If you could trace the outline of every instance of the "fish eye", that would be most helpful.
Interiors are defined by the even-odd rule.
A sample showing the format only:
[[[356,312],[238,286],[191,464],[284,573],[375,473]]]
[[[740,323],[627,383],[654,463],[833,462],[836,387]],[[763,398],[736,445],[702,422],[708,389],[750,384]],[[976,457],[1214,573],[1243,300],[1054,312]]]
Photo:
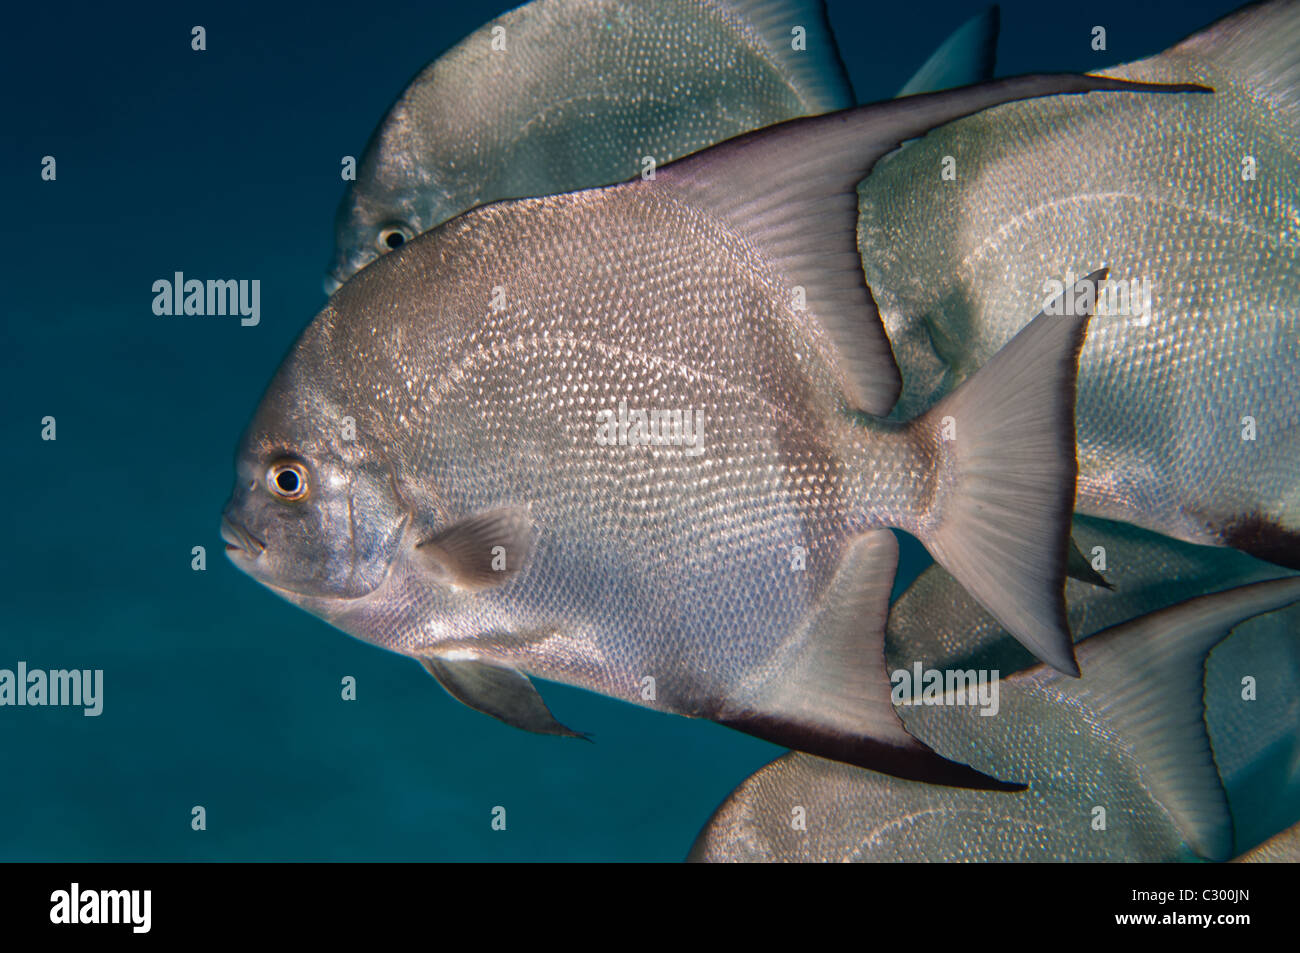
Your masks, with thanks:
[[[269,468],[267,474],[267,485],[271,493],[278,498],[291,501],[301,500],[308,495],[308,476],[305,467],[296,461],[279,461]]]
[[[399,222],[382,227],[378,232],[376,242],[380,252],[387,252],[399,248],[413,237],[411,229]]]

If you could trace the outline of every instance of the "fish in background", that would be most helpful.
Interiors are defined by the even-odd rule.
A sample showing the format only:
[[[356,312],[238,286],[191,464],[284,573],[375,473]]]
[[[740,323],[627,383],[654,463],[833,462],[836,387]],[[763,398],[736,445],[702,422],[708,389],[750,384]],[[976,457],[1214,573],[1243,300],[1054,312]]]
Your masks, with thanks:
[[[1271,838],[1267,841],[1238,857],[1232,862],[1245,863],[1300,863],[1300,824],[1297,824]]]
[[[1246,620],[1211,654],[1206,667],[1206,721],[1235,822],[1239,845],[1256,844],[1300,817],[1300,669],[1300,606]],[[1066,589],[1069,625],[1078,638],[1201,594],[1278,577],[1284,570],[1236,551],[1191,545],[1124,524],[1076,516],[1072,535],[1089,557],[1103,559],[1113,592],[1069,580]],[[996,670],[1005,675],[1030,667],[1035,660],[940,567],[934,565],[921,574],[892,606],[885,644],[890,672],[912,668],[918,661],[924,670]],[[1245,677],[1253,679],[1253,698],[1243,699]]]
[[[920,784],[793,752],[760,769],[733,792],[704,827],[689,855],[692,860],[883,861],[1156,861],[1225,860],[1235,855],[1233,821],[1204,720],[1202,690],[1205,659],[1210,650],[1241,622],[1300,602],[1300,576],[1249,584],[1189,600],[1095,634],[1078,645],[1084,676],[1074,681],[1041,665],[1001,679],[998,712],[988,718],[959,691],[942,696],[943,703],[902,708],[909,730],[941,752],[997,777],[1020,778],[1030,785],[1022,792],[968,791]]]
[[[432,62],[410,82],[374,132],[337,212],[335,255],[325,287],[330,293],[364,265],[421,233],[477,205],[502,199],[547,195],[612,184],[645,173],[647,155],[658,166],[737,135],[789,119],[849,108],[855,99],[820,0],[536,0],[493,19]],[[907,85],[907,92],[924,92],[974,83],[991,77],[998,18],[995,7],[972,18],[950,37]]]
[[[1042,100],[1007,105],[946,126],[882,162],[861,186],[860,247],[866,273],[903,374],[904,390],[895,413],[905,419],[925,410],[993,356],[1059,286],[1105,262],[1110,268],[1108,288],[1082,352],[1076,419],[1080,471],[1076,510],[1127,522],[1194,543],[1232,547],[1292,568],[1300,568],[1300,139],[1300,2],[1284,0],[1244,8],[1157,56],[1100,72],[1152,82],[1201,82],[1216,89],[1213,97]],[[956,180],[942,179],[947,156]]]
[[[911,531],[1014,633],[1065,670],[1076,671],[1062,597],[1074,474],[1072,376],[1087,317],[1041,316],[977,376],[928,415],[902,426],[884,421],[901,383],[862,277],[856,246],[856,185],[880,156],[940,123],[1016,97],[1098,91],[1109,97],[1206,91],[1080,76],[1024,76],[789,122],[737,138],[619,186],[483,205],[415,239],[359,273],[333,296],[281,365],[244,436],[222,530],[232,562],[284,597],[358,637],[419,659],[455,698],[520,728],[572,736],[550,713],[527,676],[548,678],[661,710],[710,719],[778,743],[938,782],[1006,786],[936,756],[906,733],[890,701],[881,648],[898,547],[889,525]]]

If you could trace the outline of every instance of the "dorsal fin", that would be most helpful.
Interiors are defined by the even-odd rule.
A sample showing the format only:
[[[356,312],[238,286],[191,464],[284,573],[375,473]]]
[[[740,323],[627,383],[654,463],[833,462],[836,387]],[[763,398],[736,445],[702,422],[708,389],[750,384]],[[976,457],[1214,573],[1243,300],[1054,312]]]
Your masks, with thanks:
[[[1104,90],[1138,92],[1205,92],[1203,86],[1132,83],[1107,77],[1065,74],[1038,74],[1002,79],[970,87],[907,97],[820,116],[797,119],[745,134],[662,167],[653,181],[629,183],[633,186],[660,189],[711,215],[753,243],[791,285],[805,288],[807,307],[834,344],[851,406],[878,416],[888,415],[900,391],[901,379],[877,311],[864,279],[857,244],[857,185],[881,156],[935,127],[995,105],[1033,97]]]
[[[1060,693],[1080,697],[1093,709],[1104,712],[1115,733],[1132,745],[1133,754],[1151,792],[1177,824],[1188,844],[1202,857],[1226,861],[1233,853],[1233,828],[1226,795],[1218,773],[1204,719],[1204,663],[1211,649],[1242,621],[1300,601],[1300,576],[1246,585],[1186,601],[1108,629],[1080,643],[1076,650],[1084,676],[1075,681],[1042,666],[1010,677],[1009,681],[1034,680]]]
[[[872,530],[852,539],[832,576],[800,630],[789,643],[790,654],[778,674],[749,690],[742,688],[715,721],[770,741],[813,754],[901,777],[931,783],[996,790],[1022,790],[1024,785],[1003,782],[943,757],[908,733],[894,706],[883,648],[890,596],[898,559],[898,542],[890,530]]]
[[[1000,19],[999,6],[993,5],[968,20],[949,36],[903,87],[897,95],[901,97],[963,86],[984,81],[992,77],[995,64],[996,48]]]
[[[809,114],[818,114],[852,107],[856,101],[848,75],[831,30],[824,0],[714,0],[718,7],[732,11],[744,29],[756,31]],[[796,49],[794,29],[803,28],[802,44]]]
[[[1292,122],[1300,122],[1300,3],[1295,0],[1275,0],[1243,7],[1184,40],[1163,55],[1187,54],[1213,62],[1239,76],[1244,85],[1287,113]]]

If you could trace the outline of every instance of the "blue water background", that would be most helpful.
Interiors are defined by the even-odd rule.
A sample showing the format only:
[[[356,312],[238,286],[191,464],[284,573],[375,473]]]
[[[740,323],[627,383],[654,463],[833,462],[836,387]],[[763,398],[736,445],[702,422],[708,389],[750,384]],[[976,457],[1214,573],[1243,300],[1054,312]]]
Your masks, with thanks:
[[[0,859],[552,859],[679,860],[719,800],[781,749],[711,724],[663,715],[554,684],[541,686],[558,718],[595,734],[596,745],[524,734],[449,699],[416,663],[352,640],[251,582],[226,563],[216,528],[232,479],[233,447],[265,384],[294,338],[321,306],[343,155],[358,155],[385,108],[420,66],[507,6],[466,0],[458,3],[317,3],[297,9],[267,3],[23,4],[9,8],[2,42],[4,227],[0,236],[0,368],[4,544],[0,551],[0,666],[104,669],[104,715],[94,719],[68,708],[0,708]],[[998,73],[1092,69],[1153,54],[1233,8],[1234,4],[1105,0],[1066,4],[1004,2]],[[890,97],[977,3],[831,4],[833,25],[860,102]],[[151,284],[178,271],[199,278],[260,278],[262,324],[244,329],[235,318],[154,317]],[[900,587],[924,566],[925,558],[911,543],[900,574]],[[1092,25],[1108,28],[1109,51],[1089,50]],[[208,571],[191,571],[191,546],[208,546]],[[57,157],[57,182],[40,181],[40,158]],[[193,24],[207,27],[207,52],[189,49]],[[57,417],[58,441],[39,440],[44,415]],[[340,679],[357,678],[358,701],[340,701]],[[207,831],[191,831],[192,806],[207,810]],[[507,831],[491,830],[490,811],[507,807]]]

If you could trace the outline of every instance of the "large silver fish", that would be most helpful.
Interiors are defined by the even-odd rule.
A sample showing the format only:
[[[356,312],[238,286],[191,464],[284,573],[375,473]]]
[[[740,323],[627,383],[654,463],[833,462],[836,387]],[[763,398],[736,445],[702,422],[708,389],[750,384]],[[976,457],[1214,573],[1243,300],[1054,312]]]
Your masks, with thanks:
[[[1000,680],[997,712],[989,718],[964,690],[936,696],[944,703],[905,707],[907,727],[940,751],[996,776],[1020,778],[1030,785],[1022,792],[963,791],[902,780],[794,752],[752,774],[717,810],[691,849],[694,860],[919,861],[1125,861],[1226,860],[1234,854],[1233,823],[1203,718],[1203,667],[1208,652],[1240,622],[1300,602],[1300,576],[1251,584],[1191,600],[1104,631],[1079,644],[1083,678],[1072,681],[1041,665]]]
[[[897,414],[907,418],[925,410],[999,350],[1061,281],[1106,262],[1111,281],[1081,356],[1077,414],[1080,512],[1129,522],[1195,543],[1234,547],[1300,569],[1300,92],[1300,3],[1287,0],[1247,8],[1157,56],[1103,72],[1140,80],[1202,82],[1216,89],[1214,97],[1133,97],[1122,102],[1043,100],[1010,105],[949,125],[883,162],[861,186],[861,249],[868,278],[905,379]],[[944,181],[945,156],[956,179]]]
[[[354,276],[312,322],[278,372],[243,439],[223,529],[234,563],[282,595],[355,636],[418,658],[460,700],[523,728],[563,734],[525,675],[538,675],[658,709],[711,719],[787,745],[934,780],[996,783],[936,757],[904,732],[891,702],[880,654],[897,549],[890,525],[915,534],[1013,633],[1064,669],[1076,672],[1062,597],[1074,472],[1072,420],[1074,362],[1088,318],[1042,315],[963,389],[908,425],[886,423],[900,378],[865,287],[855,245],[856,184],[880,156],[941,122],[1023,96],[1106,90],[1115,97],[1201,88],[1134,85],[1111,79],[1062,75],[1021,77],[798,120],[740,137],[620,186],[482,206],[434,229]]]
[[[477,205],[501,199],[547,195],[614,183],[646,172],[645,157],[660,165],[748,131],[801,116],[832,112],[855,103],[820,0],[537,0],[501,15],[447,51],[414,78],[376,128],[338,210],[334,259],[325,286],[331,292],[367,263],[413,237]],[[998,19],[996,7],[976,16],[956,31],[905,86],[904,93],[928,92],[977,82],[990,77]]]
[[[335,257],[325,286],[330,291],[383,253],[477,205],[501,199],[548,195],[623,181],[642,172],[645,156],[660,165],[747,131],[792,118],[848,108],[855,99],[819,0],[537,0],[489,21],[424,68],[404,90],[374,132],[337,212]]]

